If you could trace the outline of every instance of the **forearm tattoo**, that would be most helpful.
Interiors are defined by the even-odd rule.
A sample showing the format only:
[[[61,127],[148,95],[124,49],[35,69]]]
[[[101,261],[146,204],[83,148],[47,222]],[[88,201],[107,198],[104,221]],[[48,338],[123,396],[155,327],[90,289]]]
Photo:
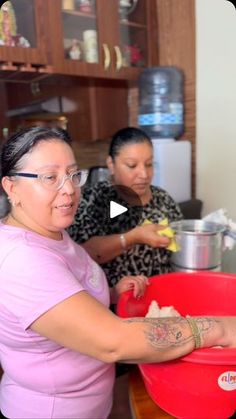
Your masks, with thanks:
[[[195,340],[189,328],[189,325],[184,317],[176,317],[172,318],[161,318],[130,318],[123,321],[130,323],[133,322],[145,323],[144,332],[147,339],[148,343],[152,345],[155,349],[165,349],[173,347],[181,346],[189,342]],[[201,337],[210,332],[214,326],[217,320],[213,318],[202,317],[200,318],[195,318],[199,331]]]

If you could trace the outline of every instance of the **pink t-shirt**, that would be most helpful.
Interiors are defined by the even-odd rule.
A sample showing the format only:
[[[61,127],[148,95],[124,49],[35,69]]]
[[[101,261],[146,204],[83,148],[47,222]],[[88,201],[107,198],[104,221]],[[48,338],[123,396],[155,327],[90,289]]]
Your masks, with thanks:
[[[0,359],[4,373],[1,383],[0,394],[0,409],[7,418],[34,418],[47,419],[51,418],[102,419],[108,416],[112,402],[112,393],[114,378],[114,367],[75,351],[63,347],[32,331],[29,326],[41,315],[60,302],[80,291],[85,290],[106,306],[109,307],[109,292],[106,279],[101,269],[80,246],[72,241],[66,232],[63,233],[63,240],[56,241],[22,229],[0,224]]]

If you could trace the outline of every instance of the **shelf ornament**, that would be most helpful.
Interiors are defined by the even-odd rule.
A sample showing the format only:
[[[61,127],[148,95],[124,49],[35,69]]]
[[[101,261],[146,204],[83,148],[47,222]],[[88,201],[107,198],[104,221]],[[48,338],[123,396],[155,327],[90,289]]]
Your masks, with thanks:
[[[126,21],[128,20],[128,15],[134,11],[137,5],[138,0],[119,0],[119,12],[121,20]]]
[[[75,0],[76,2],[76,6],[78,6],[78,10],[83,13],[91,13],[93,12],[94,2],[93,0]]]
[[[63,0],[62,6],[63,10],[75,10],[75,7],[74,0]]]
[[[17,33],[17,26],[15,12],[11,1],[6,1],[2,6],[0,10],[0,45],[8,46],[12,47],[16,46],[25,47],[30,47],[29,41],[20,34]]]
[[[80,60],[81,58],[82,52],[79,40],[75,39],[74,38],[71,42],[71,45],[69,49],[68,50],[68,57],[73,60]]]
[[[132,45],[124,45],[123,52],[123,66],[127,67],[131,65],[131,66],[138,67],[144,67],[145,65],[145,63],[143,55],[140,47],[136,44]]]
[[[16,23],[15,13],[12,5],[10,1],[6,1],[3,5],[0,11],[0,42],[2,45],[11,46],[15,46],[15,43],[14,38],[16,35],[17,28]]]

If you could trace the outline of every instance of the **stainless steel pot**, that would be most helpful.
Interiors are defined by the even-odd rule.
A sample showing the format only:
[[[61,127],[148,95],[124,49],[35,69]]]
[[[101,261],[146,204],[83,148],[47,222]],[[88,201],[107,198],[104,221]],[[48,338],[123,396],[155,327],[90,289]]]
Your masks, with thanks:
[[[103,166],[94,166],[89,169],[89,174],[87,184],[90,184],[88,185],[93,186],[95,183],[100,182],[107,180],[108,180],[109,176],[109,171],[107,167]]]
[[[172,229],[176,232],[176,240],[180,248],[178,252],[172,253],[171,258],[171,263],[174,270],[186,270],[190,271],[195,270],[217,270],[221,267],[223,248],[223,238],[226,227],[220,224],[212,222],[208,222],[201,220],[181,220],[183,221],[172,222],[171,225]]]

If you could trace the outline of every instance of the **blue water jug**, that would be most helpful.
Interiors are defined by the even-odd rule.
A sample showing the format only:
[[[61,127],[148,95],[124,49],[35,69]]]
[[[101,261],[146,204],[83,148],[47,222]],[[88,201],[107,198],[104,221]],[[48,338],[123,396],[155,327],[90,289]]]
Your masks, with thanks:
[[[138,81],[139,89],[139,105],[138,124],[152,139],[165,138],[177,138],[183,133],[184,129],[183,89],[183,72],[180,70],[172,66],[158,66],[160,67],[146,68],[141,74]]]

